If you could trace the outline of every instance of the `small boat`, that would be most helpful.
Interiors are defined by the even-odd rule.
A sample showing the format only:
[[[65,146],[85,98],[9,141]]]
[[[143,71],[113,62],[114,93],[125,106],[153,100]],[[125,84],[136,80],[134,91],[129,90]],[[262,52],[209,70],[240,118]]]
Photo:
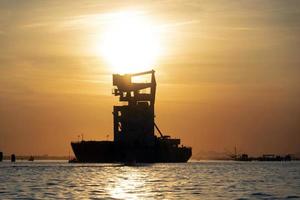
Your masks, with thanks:
[[[16,162],[16,158],[15,154],[12,154],[11,157],[11,162]]]
[[[30,156],[28,160],[29,161],[34,161],[34,157],[32,156]]]

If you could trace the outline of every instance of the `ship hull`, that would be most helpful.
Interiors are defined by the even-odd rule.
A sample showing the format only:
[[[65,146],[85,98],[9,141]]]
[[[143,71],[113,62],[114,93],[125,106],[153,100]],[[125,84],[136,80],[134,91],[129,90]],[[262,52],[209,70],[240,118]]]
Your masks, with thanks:
[[[184,162],[188,161],[192,154],[191,148],[183,147],[179,147],[165,146],[158,142],[153,146],[147,146],[149,147],[141,146],[131,146],[119,144],[112,141],[82,141],[80,142],[72,142],[71,145],[74,153],[76,157],[76,162],[89,163],[114,163],[123,162],[154,163],[160,162],[161,163],[174,162],[172,163]]]

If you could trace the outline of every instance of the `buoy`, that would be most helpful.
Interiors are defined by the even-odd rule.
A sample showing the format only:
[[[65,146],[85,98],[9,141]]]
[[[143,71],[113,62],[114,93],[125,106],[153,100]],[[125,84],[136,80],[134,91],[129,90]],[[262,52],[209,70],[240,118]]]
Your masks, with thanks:
[[[16,157],[15,154],[12,154],[11,157],[11,162],[15,162],[16,161]]]

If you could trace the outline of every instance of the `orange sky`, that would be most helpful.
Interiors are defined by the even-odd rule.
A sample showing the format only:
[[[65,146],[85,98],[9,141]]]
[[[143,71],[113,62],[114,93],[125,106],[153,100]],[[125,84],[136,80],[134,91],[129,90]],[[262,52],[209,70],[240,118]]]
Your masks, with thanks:
[[[101,37],[114,19],[115,13],[126,12],[133,12],[137,18],[146,18],[153,22],[151,26],[159,36],[159,43],[162,52],[153,63],[158,82],[156,110],[156,120],[162,131],[169,135],[181,138],[183,143],[193,147],[194,153],[209,151],[225,152],[232,149],[236,145],[239,150],[252,154],[269,153],[291,153],[300,152],[300,105],[299,101],[300,93],[299,65],[300,61],[300,1],[254,1],[247,1],[135,1],[123,2],[111,1],[104,2],[86,1],[82,2],[64,1],[0,1],[0,150],[5,153],[67,155],[70,150],[70,140],[77,140],[77,134],[84,133],[84,139],[105,139],[108,133],[112,140],[112,107],[118,100],[111,95],[112,84],[111,79],[112,67],[100,56]]]

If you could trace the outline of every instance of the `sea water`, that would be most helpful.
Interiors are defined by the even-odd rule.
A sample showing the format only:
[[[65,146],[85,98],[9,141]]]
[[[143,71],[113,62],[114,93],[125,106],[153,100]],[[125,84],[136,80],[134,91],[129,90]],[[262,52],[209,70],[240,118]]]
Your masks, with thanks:
[[[120,164],[70,164],[65,161],[46,161],[22,162],[11,163],[7,161],[0,163],[0,199],[111,199],[300,199],[300,162],[296,161],[288,162],[244,162],[222,161],[207,161],[183,163],[157,164],[137,164],[133,166],[128,166]]]

